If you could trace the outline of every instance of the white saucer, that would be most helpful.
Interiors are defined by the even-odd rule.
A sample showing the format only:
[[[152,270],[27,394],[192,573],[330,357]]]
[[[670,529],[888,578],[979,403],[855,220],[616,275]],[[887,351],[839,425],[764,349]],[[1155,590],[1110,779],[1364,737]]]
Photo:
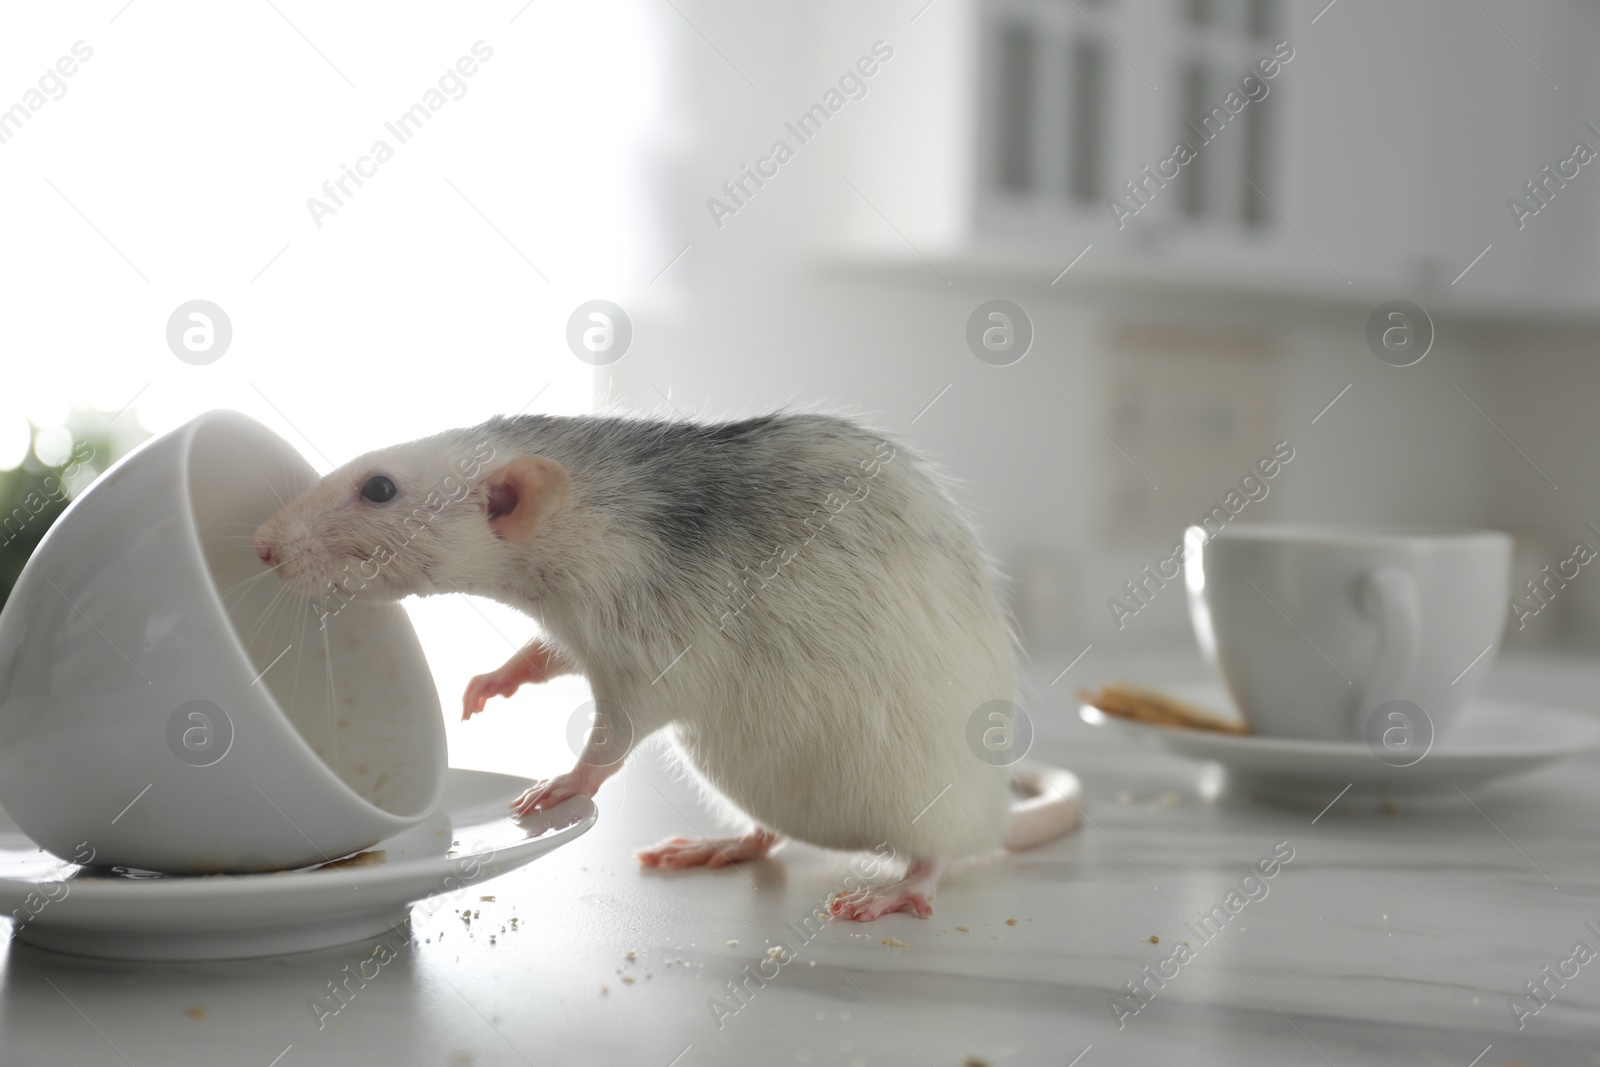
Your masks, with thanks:
[[[440,808],[417,826],[379,842],[368,853],[384,852],[380,862],[243,875],[171,876],[90,868],[65,862],[41,850],[0,811],[0,913],[13,917],[15,939],[44,949],[109,959],[228,959],[292,953],[364,939],[407,920],[414,902],[429,909],[465,906],[464,901],[476,901],[481,885],[582,835],[598,818],[592,800],[577,796],[541,814],[515,822],[505,806],[533,782],[518,777],[451,768]]]
[[[1479,697],[1461,710],[1456,720],[1418,761],[1399,767],[1384,761],[1364,742],[1332,742],[1233,734],[1148,724],[1106,714],[1084,704],[1079,716],[1091,724],[1107,726],[1189,758],[1214,761],[1225,766],[1231,786],[1271,796],[1304,801],[1327,801],[1347,786],[1355,793],[1398,798],[1455,792],[1495,778],[1525,772],[1561,758],[1600,751],[1600,715],[1532,704]],[[1168,687],[1171,695],[1223,714],[1233,714],[1232,700],[1219,684]]]

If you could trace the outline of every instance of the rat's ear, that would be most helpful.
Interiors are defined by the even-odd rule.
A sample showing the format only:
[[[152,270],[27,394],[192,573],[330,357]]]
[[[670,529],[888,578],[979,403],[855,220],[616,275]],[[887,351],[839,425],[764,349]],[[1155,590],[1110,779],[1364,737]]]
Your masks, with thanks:
[[[504,540],[525,541],[531,538],[544,519],[565,501],[570,486],[566,468],[553,460],[535,455],[515,458],[484,476],[483,485],[487,492],[486,507],[488,519],[493,532]]]

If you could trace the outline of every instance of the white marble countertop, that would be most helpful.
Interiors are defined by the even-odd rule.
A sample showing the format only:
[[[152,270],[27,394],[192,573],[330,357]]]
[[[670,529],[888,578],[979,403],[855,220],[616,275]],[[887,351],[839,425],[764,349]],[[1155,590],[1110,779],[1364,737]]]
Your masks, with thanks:
[[[412,944],[391,936],[396,957],[320,1030],[311,1003],[344,966],[370,954],[379,939],[293,957],[209,964],[117,964],[58,956],[12,942],[0,950],[0,1065],[605,1064],[692,1067],[703,1064],[999,1065],[1221,1064],[1600,1065],[1600,962],[1584,967],[1519,1031],[1507,1000],[1584,941],[1600,950],[1600,867],[1595,840],[1600,763],[1588,757],[1475,789],[1473,801],[1389,811],[1341,802],[1312,824],[1313,812],[1204,793],[1205,768],[1078,722],[1069,687],[1123,676],[1159,684],[1201,676],[1194,656],[1119,663],[1086,661],[1054,688],[1038,683],[1059,705],[1039,710],[1035,757],[1076,768],[1086,782],[1090,827],[1036,851],[964,868],[944,884],[929,921],[898,915],[865,926],[830,921],[805,943],[790,932],[847,874],[852,858],[797,845],[732,872],[641,873],[630,849],[677,832],[716,831],[715,820],[654,751],[641,752],[599,795],[600,823],[575,843],[483,886],[470,928],[448,909],[416,922]],[[1190,936],[1181,924],[1210,909],[1257,860],[1287,840],[1295,854],[1217,941],[1202,945],[1138,1014],[1117,1021],[1110,999]],[[1600,660],[1503,659],[1486,690],[1595,709]],[[452,733],[456,763],[534,775],[552,770],[504,742],[503,726],[536,705],[524,697]],[[797,952],[740,1006],[725,990],[783,941]],[[711,998],[739,1010],[717,1019]]]

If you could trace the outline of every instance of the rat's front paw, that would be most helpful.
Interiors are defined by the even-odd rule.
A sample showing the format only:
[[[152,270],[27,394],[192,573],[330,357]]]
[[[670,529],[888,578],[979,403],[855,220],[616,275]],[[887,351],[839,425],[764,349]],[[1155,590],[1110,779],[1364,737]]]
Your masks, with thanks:
[[[467,720],[473,715],[484,710],[488,700],[495,696],[508,697],[514,695],[522,682],[506,677],[506,669],[502,668],[493,672],[473,677],[469,682],[464,693],[462,721]]]
[[[466,688],[463,700],[463,721],[483,710],[488,700],[495,696],[511,697],[524,684],[541,682],[570,670],[569,666],[539,641],[535,640],[514,655],[505,663],[494,671],[473,677]]]
[[[533,812],[546,810],[573,796],[581,795],[592,796],[597,785],[575,772],[569,772],[550,779],[541,781],[523,792],[508,808],[519,818]]]

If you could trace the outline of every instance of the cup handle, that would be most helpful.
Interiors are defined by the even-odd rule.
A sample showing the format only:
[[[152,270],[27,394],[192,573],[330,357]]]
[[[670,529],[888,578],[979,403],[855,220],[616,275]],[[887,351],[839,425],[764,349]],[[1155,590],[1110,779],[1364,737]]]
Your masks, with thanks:
[[[1415,581],[1408,572],[1394,566],[1380,566],[1362,575],[1359,594],[1362,611],[1378,622],[1378,649],[1376,661],[1361,699],[1354,708],[1355,718],[1351,735],[1358,738],[1363,735],[1367,719],[1375,708],[1395,698],[1408,687],[1417,669],[1421,640],[1420,597]]]

